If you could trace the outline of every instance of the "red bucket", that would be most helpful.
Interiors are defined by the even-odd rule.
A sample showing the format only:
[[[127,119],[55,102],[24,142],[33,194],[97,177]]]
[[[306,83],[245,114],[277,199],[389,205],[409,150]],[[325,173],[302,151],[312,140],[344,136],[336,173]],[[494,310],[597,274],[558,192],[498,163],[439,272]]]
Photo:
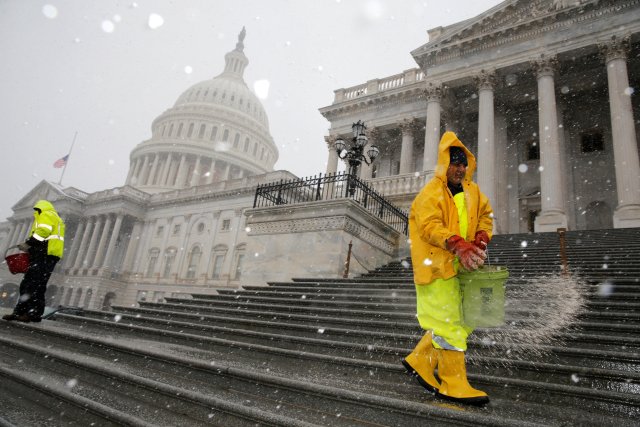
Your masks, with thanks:
[[[25,252],[21,252],[17,254],[10,255],[6,255],[5,251],[5,260],[9,269],[12,274],[26,273],[29,266],[29,254]],[[13,247],[6,250],[13,249],[17,247]]]

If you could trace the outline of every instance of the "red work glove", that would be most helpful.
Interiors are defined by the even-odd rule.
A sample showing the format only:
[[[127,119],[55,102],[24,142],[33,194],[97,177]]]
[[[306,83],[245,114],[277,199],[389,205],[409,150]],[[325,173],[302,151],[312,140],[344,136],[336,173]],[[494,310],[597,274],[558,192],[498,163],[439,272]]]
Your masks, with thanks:
[[[467,242],[460,236],[454,235],[447,240],[447,248],[458,257],[463,267],[467,270],[471,271],[475,270],[484,264],[484,261],[486,257],[486,253],[473,243]]]
[[[474,244],[484,251],[487,249],[487,246],[490,241],[490,239],[486,231],[482,230],[476,232],[475,237]]]

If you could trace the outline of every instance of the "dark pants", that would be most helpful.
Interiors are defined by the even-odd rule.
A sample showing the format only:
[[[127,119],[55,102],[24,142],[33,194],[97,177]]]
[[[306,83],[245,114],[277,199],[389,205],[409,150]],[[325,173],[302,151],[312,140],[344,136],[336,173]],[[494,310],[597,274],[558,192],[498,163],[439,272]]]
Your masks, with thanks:
[[[14,310],[14,315],[26,315],[32,318],[40,319],[44,312],[45,306],[45,295],[47,283],[59,258],[51,255],[47,255],[40,257],[33,257],[30,261],[28,269],[20,285],[20,293],[19,300]]]

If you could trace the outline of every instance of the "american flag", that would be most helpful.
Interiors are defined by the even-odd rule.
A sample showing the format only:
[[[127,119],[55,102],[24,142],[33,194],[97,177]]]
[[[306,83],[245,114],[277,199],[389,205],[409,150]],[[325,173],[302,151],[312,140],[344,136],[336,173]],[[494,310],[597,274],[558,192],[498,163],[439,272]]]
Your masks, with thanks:
[[[53,163],[53,167],[56,168],[61,168],[65,166],[69,157],[69,155],[68,154],[57,160]]]

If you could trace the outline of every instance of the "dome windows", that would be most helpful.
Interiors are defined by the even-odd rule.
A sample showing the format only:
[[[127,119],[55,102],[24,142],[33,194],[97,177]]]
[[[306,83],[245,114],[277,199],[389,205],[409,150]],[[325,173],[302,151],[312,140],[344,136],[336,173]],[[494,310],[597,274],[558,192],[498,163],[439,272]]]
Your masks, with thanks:
[[[198,136],[199,139],[203,139],[205,134],[206,126],[205,124],[201,124],[200,127],[199,131]]]
[[[194,123],[190,123],[189,128],[188,126],[187,138],[191,138],[193,134],[194,128]]]
[[[210,138],[211,141],[215,141],[217,133],[218,128],[216,127],[218,126],[213,126],[211,131]]]

